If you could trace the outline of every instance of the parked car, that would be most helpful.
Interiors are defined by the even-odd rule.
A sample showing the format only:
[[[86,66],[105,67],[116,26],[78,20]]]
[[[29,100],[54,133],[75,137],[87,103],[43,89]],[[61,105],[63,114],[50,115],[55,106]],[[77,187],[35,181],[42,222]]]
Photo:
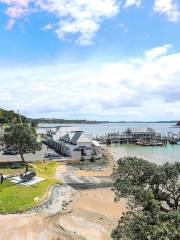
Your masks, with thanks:
[[[22,164],[18,163],[12,163],[10,166],[11,169],[17,169],[22,168]]]
[[[44,158],[53,159],[58,159],[62,157],[58,154],[56,153],[55,153],[45,153],[45,154]]]
[[[25,181],[29,181],[33,179],[36,175],[35,171],[29,171],[27,172],[26,172],[20,175],[20,178]]]
[[[3,150],[3,154],[8,155],[14,155],[18,154],[18,152],[15,148],[11,147],[7,147],[9,148],[4,148]]]

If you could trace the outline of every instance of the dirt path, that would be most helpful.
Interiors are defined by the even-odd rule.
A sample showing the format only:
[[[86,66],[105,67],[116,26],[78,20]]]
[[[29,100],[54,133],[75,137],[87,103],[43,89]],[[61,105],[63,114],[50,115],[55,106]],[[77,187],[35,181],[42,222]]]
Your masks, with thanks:
[[[62,196],[63,200],[68,199],[69,205],[66,206],[61,213],[50,216],[47,208],[43,213],[42,208],[39,213],[29,214],[0,215],[0,239],[11,240],[109,240],[111,239],[110,235],[112,230],[116,225],[118,220],[124,211],[126,211],[126,200],[124,199],[117,203],[114,202],[114,193],[112,192],[110,187],[97,188],[93,189],[91,188],[73,189],[72,199],[69,202],[69,192]],[[110,179],[110,174],[111,176],[113,162],[110,161],[106,167],[95,170],[78,169],[71,166],[62,165],[58,167],[56,174],[60,179],[64,181],[64,188],[70,181],[73,183],[87,185],[87,183],[98,184],[104,184],[104,177]],[[55,200],[55,207],[57,207],[58,202]],[[62,203],[62,199],[59,202],[60,205]],[[51,209],[54,208],[52,204]]]

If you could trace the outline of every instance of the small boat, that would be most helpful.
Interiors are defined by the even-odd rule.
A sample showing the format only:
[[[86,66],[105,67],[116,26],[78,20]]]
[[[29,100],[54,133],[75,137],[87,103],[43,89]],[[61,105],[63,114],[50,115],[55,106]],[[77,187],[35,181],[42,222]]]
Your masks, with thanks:
[[[144,140],[138,140],[136,143],[136,145],[145,146],[151,146],[151,145],[148,141]]]
[[[161,142],[157,142],[157,146],[163,146],[163,143]]]
[[[178,140],[173,140],[169,142],[171,143],[169,144],[176,145],[180,145],[180,141]]]
[[[150,142],[146,140],[138,140],[136,143],[136,145],[145,146],[163,146],[163,143],[161,142],[154,141]]]

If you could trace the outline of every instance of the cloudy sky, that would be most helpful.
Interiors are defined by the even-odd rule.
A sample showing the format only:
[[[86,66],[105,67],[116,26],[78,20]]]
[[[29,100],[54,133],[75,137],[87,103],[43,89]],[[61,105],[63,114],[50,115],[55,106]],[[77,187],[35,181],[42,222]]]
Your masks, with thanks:
[[[0,107],[8,109],[18,109],[22,113],[32,117],[56,117],[70,119],[124,120],[163,120],[180,119],[180,0],[174,0],[38,0],[0,0]]]

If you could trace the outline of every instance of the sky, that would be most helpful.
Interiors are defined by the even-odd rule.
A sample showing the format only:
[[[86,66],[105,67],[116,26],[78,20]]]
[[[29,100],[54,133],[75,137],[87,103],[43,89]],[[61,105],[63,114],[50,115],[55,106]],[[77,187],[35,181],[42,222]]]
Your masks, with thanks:
[[[32,117],[52,117],[70,119],[108,120],[115,121],[133,121],[180,120],[180,0],[174,0],[37,0],[0,0],[0,108],[19,110],[23,114]]]

